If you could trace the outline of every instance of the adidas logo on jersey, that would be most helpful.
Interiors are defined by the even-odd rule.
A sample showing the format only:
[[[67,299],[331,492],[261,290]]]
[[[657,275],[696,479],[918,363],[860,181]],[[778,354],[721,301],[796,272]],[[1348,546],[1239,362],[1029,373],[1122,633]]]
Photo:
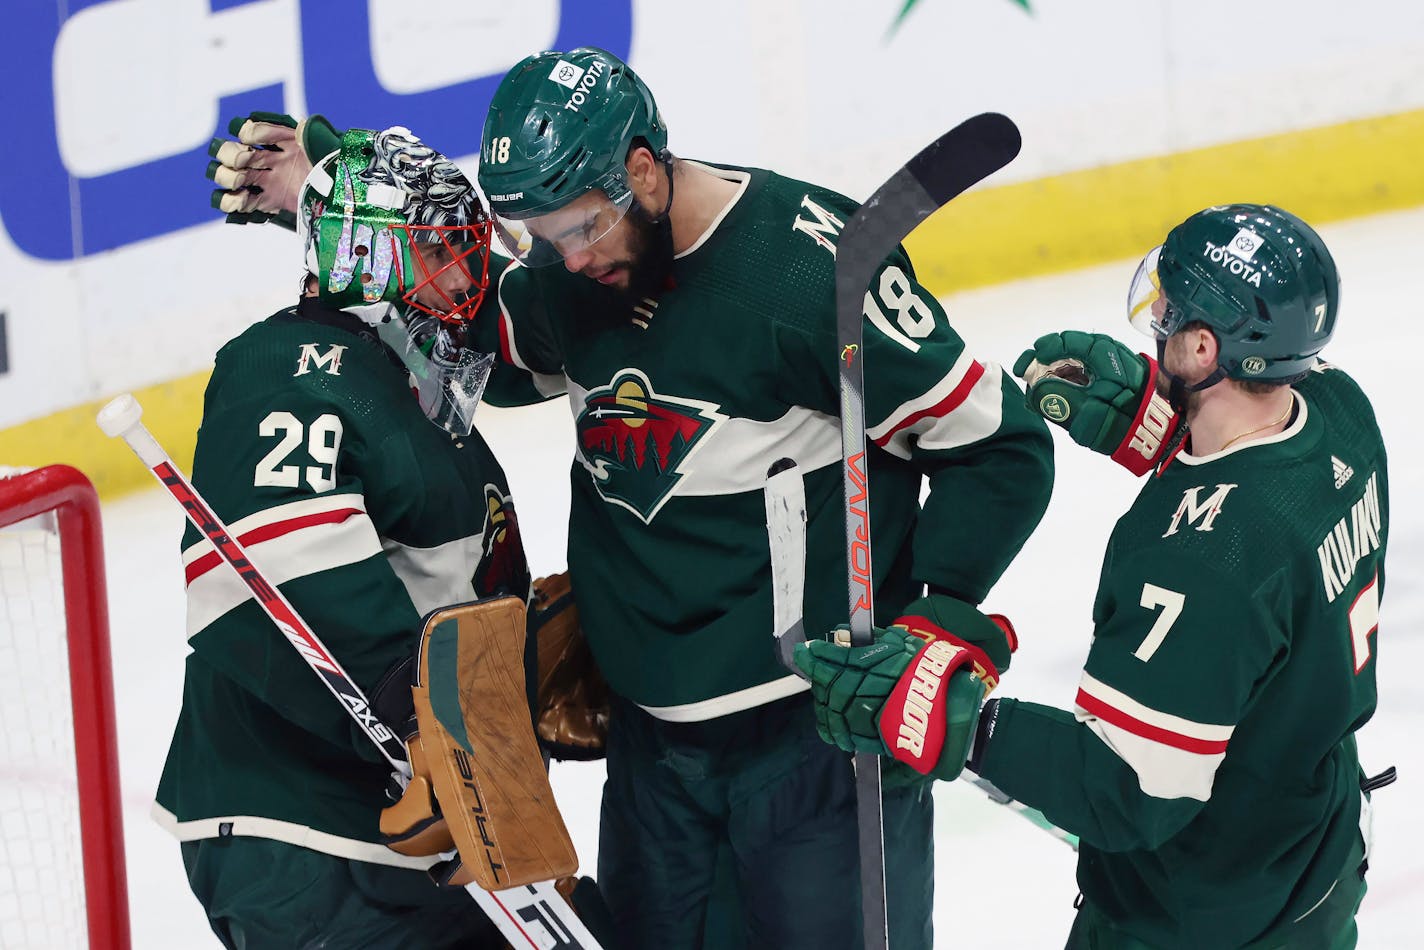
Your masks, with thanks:
[[[1343,487],[1352,477],[1354,473],[1353,469],[1347,464],[1339,458],[1332,455],[1331,460],[1334,477],[1334,486],[1337,490]]]

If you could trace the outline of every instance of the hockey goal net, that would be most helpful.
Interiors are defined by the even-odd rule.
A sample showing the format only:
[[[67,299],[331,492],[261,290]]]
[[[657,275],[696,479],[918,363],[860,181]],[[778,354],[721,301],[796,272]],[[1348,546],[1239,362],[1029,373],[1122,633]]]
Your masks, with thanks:
[[[129,948],[129,935],[101,530],[97,495],[88,479],[72,467],[51,466],[30,471],[0,469],[0,702],[0,920],[0,946],[8,950],[67,947]]]

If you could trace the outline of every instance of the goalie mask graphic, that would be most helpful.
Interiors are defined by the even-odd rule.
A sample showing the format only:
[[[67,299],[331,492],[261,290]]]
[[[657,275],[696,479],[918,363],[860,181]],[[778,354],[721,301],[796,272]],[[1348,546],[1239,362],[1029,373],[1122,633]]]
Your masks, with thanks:
[[[470,433],[474,414],[494,359],[464,346],[468,322],[484,298],[489,282],[490,224],[473,187],[457,166],[401,126],[380,131],[350,130],[342,136],[341,147],[317,163],[301,188],[298,221],[308,272],[316,278],[318,295],[325,303],[350,312],[372,326],[412,372],[416,394],[427,418],[458,436]]]

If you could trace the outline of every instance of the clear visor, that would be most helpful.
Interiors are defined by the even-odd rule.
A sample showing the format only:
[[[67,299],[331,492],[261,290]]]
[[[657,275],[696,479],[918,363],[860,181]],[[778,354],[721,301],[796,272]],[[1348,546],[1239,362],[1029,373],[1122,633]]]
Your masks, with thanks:
[[[1129,321],[1135,329],[1146,335],[1161,339],[1171,336],[1182,324],[1181,313],[1172,306],[1162,291],[1157,267],[1162,249],[1160,245],[1148,253],[1139,264],[1131,285],[1127,305]]]
[[[413,387],[420,406],[427,419],[456,436],[467,436],[472,431],[474,416],[494,363],[494,354],[481,352],[461,345],[462,331],[436,317],[412,312],[404,319],[395,319],[377,326],[381,339],[399,355],[411,374]]]
[[[506,251],[526,267],[538,267],[558,263],[589,248],[611,231],[627,213],[633,201],[632,191],[625,187],[620,190],[621,198],[615,200],[600,188],[596,188],[559,207],[544,206],[522,214],[517,219],[495,214],[495,225]]]

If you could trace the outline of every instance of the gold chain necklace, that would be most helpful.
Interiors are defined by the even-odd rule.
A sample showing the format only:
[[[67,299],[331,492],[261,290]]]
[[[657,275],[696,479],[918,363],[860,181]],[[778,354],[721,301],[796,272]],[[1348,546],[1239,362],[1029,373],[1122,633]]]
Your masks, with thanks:
[[[1224,444],[1218,452],[1224,451],[1237,441],[1248,436],[1274,427],[1285,421],[1294,408],[1294,400],[1293,396],[1290,402],[1281,416],[1271,422],[1241,433],[1231,439]]]

